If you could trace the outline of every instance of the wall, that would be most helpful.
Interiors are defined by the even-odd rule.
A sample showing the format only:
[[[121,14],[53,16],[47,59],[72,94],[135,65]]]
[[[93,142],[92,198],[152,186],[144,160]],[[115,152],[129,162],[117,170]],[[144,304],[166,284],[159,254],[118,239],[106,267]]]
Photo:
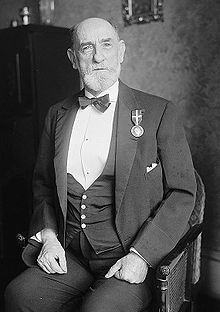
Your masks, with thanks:
[[[56,11],[54,24],[58,26],[69,27],[85,18],[93,16],[104,17],[109,17],[119,25],[121,36],[127,43],[127,53],[121,76],[123,81],[132,86],[168,98],[181,106],[183,113],[186,130],[193,156],[195,166],[204,180],[207,195],[205,217],[205,229],[203,237],[203,283],[206,287],[205,291],[216,297],[220,297],[220,249],[220,156],[220,84],[220,4],[218,0],[184,0],[180,1],[170,0],[165,1],[165,22],[130,26],[125,28],[122,21],[120,1],[116,0],[55,0]],[[0,1],[0,28],[7,27],[13,14],[25,1]],[[33,15],[33,21],[38,19],[36,2],[32,1]]]

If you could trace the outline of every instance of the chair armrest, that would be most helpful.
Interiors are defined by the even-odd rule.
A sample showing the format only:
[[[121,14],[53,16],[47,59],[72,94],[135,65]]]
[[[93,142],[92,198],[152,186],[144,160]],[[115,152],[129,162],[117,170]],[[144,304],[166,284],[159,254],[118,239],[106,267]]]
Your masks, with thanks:
[[[17,233],[16,238],[17,243],[20,248],[23,249],[24,249],[27,244],[27,240],[26,238],[23,234],[19,233]]]
[[[163,275],[167,276],[166,267],[170,267],[173,261],[176,262],[175,259],[179,260],[178,259],[181,255],[191,244],[199,235],[202,231],[203,227],[203,223],[201,223],[195,225],[187,231],[187,233],[182,237],[178,243],[171,251],[160,263],[157,267],[156,273],[158,277],[162,275]]]

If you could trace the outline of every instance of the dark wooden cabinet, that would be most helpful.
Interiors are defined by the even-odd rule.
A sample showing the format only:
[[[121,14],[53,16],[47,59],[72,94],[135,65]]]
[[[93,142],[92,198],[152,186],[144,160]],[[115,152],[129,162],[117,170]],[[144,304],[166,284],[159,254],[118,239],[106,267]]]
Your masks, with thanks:
[[[32,198],[31,189],[32,173],[44,120],[47,111],[50,105],[79,90],[80,84],[78,72],[73,70],[65,52],[70,45],[69,31],[65,28],[35,25],[28,25],[0,30],[0,40],[1,44],[0,55],[0,206],[0,254],[1,268],[0,279],[3,286],[15,275],[21,270],[20,251],[16,243],[15,237],[17,232],[27,232],[29,220],[32,208]]]

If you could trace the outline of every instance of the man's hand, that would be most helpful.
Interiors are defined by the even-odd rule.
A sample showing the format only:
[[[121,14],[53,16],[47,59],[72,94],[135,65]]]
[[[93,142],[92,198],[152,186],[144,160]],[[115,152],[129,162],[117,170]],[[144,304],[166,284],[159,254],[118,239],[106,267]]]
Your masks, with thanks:
[[[63,274],[67,272],[66,260],[65,256],[65,252],[63,248],[55,235],[45,235],[43,239],[43,245],[40,253],[37,260],[39,266],[47,273],[56,273]]]
[[[126,281],[130,283],[134,283],[138,284],[143,282],[145,280],[148,270],[148,266],[147,264],[140,256],[133,252],[130,252],[130,253],[117,261],[109,270],[105,277],[108,278],[115,276],[118,279]]]

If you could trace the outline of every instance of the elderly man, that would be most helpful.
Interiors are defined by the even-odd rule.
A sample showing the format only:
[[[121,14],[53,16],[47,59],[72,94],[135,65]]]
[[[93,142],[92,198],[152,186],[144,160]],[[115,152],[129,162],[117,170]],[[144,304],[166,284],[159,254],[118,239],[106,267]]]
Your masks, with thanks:
[[[23,253],[23,258],[29,268],[9,284],[6,293],[6,312],[27,311],[43,312],[58,311],[78,311],[77,307],[83,312],[129,312],[142,311],[150,304],[152,296],[152,276],[156,265],[176,244],[188,227],[188,221],[194,205],[195,193],[195,181],[192,161],[177,108],[167,100],[129,88],[118,79],[125,52],[125,42],[120,40],[116,28],[109,22],[99,18],[88,18],[72,28],[72,47],[66,51],[74,69],[78,69],[84,86],[81,92],[51,107],[46,118],[34,174],[34,210],[31,222],[29,243]]]

